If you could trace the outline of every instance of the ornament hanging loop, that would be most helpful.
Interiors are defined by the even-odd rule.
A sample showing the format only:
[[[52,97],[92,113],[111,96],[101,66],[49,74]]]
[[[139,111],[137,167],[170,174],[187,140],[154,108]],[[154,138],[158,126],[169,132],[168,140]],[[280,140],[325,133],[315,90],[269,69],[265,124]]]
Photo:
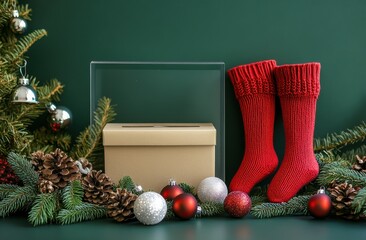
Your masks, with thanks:
[[[24,58],[23,62],[24,60],[24,64],[22,65],[17,64],[17,65],[19,68],[20,73],[23,78],[25,78],[27,72],[26,71],[27,62]],[[24,73],[23,71],[24,69]]]
[[[325,187],[323,186],[321,186],[319,190],[318,189],[317,194],[325,194]]]

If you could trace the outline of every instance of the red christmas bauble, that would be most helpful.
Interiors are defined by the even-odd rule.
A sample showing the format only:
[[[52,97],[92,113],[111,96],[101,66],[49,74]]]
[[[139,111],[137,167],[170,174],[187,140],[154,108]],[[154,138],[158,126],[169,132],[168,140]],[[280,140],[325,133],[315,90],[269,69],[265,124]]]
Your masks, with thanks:
[[[311,215],[315,218],[324,218],[330,213],[331,209],[331,200],[329,196],[325,194],[324,189],[323,191],[322,189],[318,191],[318,194],[314,195],[309,199],[308,204],[308,209]]]
[[[240,218],[245,216],[250,212],[251,208],[251,200],[248,194],[245,193],[240,191],[233,191],[228,194],[224,201],[224,209],[230,216]]]
[[[169,184],[162,189],[160,194],[162,195],[164,199],[168,200],[172,200],[179,195],[185,192],[183,190],[180,186],[176,185],[175,181],[171,180]]]
[[[172,209],[173,213],[178,217],[186,220],[191,218],[194,217],[197,211],[197,201],[195,197],[191,194],[187,193],[183,193],[178,196],[173,200]]]

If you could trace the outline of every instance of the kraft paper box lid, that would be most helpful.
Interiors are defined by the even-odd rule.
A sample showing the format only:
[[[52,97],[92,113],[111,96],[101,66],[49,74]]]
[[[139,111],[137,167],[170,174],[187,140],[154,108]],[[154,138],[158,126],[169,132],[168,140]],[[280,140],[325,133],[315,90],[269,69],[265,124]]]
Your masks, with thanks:
[[[216,145],[216,130],[211,123],[135,123],[122,124],[120,123],[108,123],[103,130],[103,146],[152,146],[161,145],[168,146],[191,145]]]

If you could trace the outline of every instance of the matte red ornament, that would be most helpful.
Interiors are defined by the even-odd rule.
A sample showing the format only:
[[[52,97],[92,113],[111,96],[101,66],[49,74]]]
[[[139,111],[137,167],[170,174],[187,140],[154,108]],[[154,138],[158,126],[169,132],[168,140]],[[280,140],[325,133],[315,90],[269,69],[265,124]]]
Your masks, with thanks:
[[[322,189],[319,189],[316,195],[314,195],[309,199],[308,204],[308,210],[313,217],[319,219],[324,218],[330,213],[331,209],[331,200],[329,196],[325,194],[325,192],[324,188],[320,188]]]
[[[178,196],[173,200],[172,209],[173,213],[178,217],[185,220],[189,219],[194,217],[197,211],[197,201],[195,197],[191,194],[187,193],[183,193]]]
[[[224,201],[224,209],[230,216],[240,218],[245,216],[250,212],[251,208],[251,199],[247,193],[239,191],[233,191],[228,194]]]
[[[160,194],[162,195],[164,199],[168,200],[172,200],[179,195],[185,192],[183,190],[180,186],[176,185],[176,182],[174,180],[170,180],[169,185],[166,186],[162,189]]]

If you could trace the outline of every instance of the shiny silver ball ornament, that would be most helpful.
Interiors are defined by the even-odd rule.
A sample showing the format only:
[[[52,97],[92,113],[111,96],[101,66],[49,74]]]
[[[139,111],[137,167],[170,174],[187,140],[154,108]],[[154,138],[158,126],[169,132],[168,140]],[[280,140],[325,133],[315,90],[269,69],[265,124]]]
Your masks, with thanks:
[[[226,185],[220,178],[214,177],[208,177],[201,181],[197,189],[197,195],[201,202],[210,202],[223,203],[225,199],[228,194],[228,190]]]
[[[12,101],[14,103],[32,103],[30,104],[38,103],[37,98],[37,94],[34,88],[30,85],[29,84],[29,79],[23,76],[19,80],[19,84],[13,94]]]
[[[56,105],[52,103],[47,103],[46,107],[50,114],[49,121],[51,129],[55,132],[57,132],[66,128],[70,125],[72,120],[72,116],[70,110],[65,107],[59,106],[61,107],[56,107]]]
[[[136,199],[136,200],[134,204],[134,213],[136,217],[139,221],[145,225],[153,225],[157,224],[163,220],[166,214],[167,210],[167,205],[165,200],[159,193],[153,192],[146,192],[142,194]]]
[[[13,16],[11,20],[10,21],[10,28],[12,31],[13,32],[17,34],[23,34],[27,29],[27,23],[23,18],[19,17],[19,13],[18,10],[13,10]]]

